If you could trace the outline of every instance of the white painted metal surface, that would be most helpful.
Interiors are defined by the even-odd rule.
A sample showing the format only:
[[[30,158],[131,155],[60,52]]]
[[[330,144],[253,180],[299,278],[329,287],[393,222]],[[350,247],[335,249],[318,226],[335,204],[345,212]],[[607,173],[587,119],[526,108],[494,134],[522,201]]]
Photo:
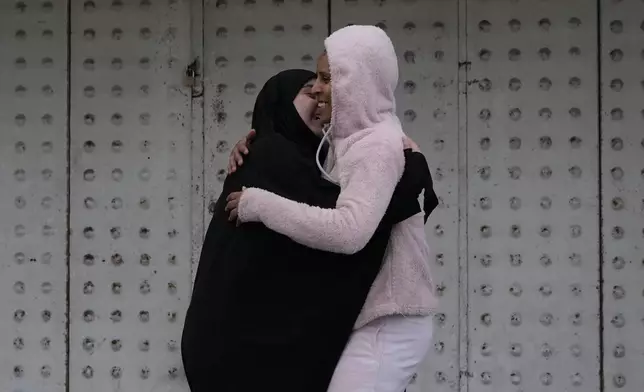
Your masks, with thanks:
[[[644,20],[644,1],[619,1],[602,1],[601,49],[602,69],[602,110],[601,115],[603,138],[601,147],[603,156],[602,168],[603,234],[603,269],[604,275],[603,296],[605,391],[634,391],[642,389],[644,378],[641,365],[644,355],[644,254],[641,247],[644,242]]]
[[[401,70],[398,109],[406,131],[426,152],[442,203],[426,227],[435,256],[432,266],[442,303],[438,314],[434,348],[408,391],[599,391],[602,360],[605,391],[639,391],[644,382],[640,366],[644,353],[641,244],[644,224],[644,84],[644,3],[638,0],[602,1],[598,26],[596,3],[579,0],[526,2],[515,0],[271,0],[208,0],[203,3],[185,0],[73,0],[69,16],[65,0],[23,0],[0,3],[0,391],[186,391],[178,347],[182,323],[190,293],[191,263],[199,253],[203,230],[211,218],[207,207],[219,196],[230,149],[249,129],[254,101],[264,82],[279,70],[296,67],[313,69],[327,31],[353,23],[378,24],[389,33],[399,53]],[[196,58],[197,85],[190,91],[184,69]]]
[[[69,374],[71,391],[102,391],[129,390],[159,392],[184,390],[179,349],[183,319],[191,291],[191,222],[190,90],[183,87],[183,73],[190,60],[189,4],[175,0],[123,2],[115,1],[73,1],[71,17],[71,148],[71,158],[70,355]]]
[[[66,236],[67,174],[66,139],[67,55],[66,36],[67,16],[65,7],[53,2],[0,2],[0,391],[28,391],[59,392],[65,391],[66,329]]]
[[[468,210],[470,391],[527,390],[597,390],[599,365],[598,226],[597,84],[595,7],[583,1],[521,3],[508,1],[504,7],[491,7],[488,1],[470,1],[468,5],[468,55],[471,62],[468,87]]]

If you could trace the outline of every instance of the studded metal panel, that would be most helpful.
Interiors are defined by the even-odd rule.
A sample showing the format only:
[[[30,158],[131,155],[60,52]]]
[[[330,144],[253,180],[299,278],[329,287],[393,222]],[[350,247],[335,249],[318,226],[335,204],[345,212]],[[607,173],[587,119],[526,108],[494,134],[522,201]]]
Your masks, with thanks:
[[[209,210],[213,207],[221,191],[232,146],[250,131],[254,103],[257,95],[268,78],[282,70],[292,68],[315,69],[315,61],[323,47],[322,43],[327,34],[327,3],[321,0],[212,0],[206,2],[204,10],[205,14],[205,55],[205,100],[204,105],[205,127],[205,187]],[[210,221],[210,213],[206,212],[206,223]]]
[[[644,356],[644,255],[640,249],[644,240],[644,132],[644,25],[644,2],[633,0],[615,1],[602,1],[601,50],[602,72],[602,137],[603,233],[604,251],[603,271],[604,277],[603,296],[605,391],[640,391],[644,383],[644,374],[641,366]]]
[[[67,3],[61,0],[39,1],[23,0],[0,4],[0,288],[0,391],[66,391],[66,300],[70,303],[70,391],[105,390],[186,391],[177,347],[190,289],[190,256],[198,253],[202,205],[217,198],[231,145],[248,131],[253,102],[263,82],[279,70],[292,67],[313,68],[327,30],[327,0],[211,0],[204,2],[205,132],[205,203],[201,199],[201,129],[190,121],[190,92],[183,84],[184,68],[201,45],[201,26],[189,20],[201,21],[201,3],[176,0],[75,0],[72,4],[71,97],[67,93]],[[597,33],[595,4],[579,0],[560,2],[397,0],[331,0],[333,30],[350,23],[374,23],[388,30],[399,52],[402,73],[397,105],[406,130],[426,151],[442,202],[427,229],[436,260],[432,267],[443,303],[436,319],[435,348],[408,391],[599,390],[599,332],[599,194],[603,205],[604,378],[606,391],[637,391],[644,381],[639,367],[644,350],[640,241],[644,235],[644,139],[643,3],[638,0],[602,0],[601,7],[602,113],[602,190],[598,188]],[[71,194],[67,194],[67,120],[71,123]],[[70,259],[66,254],[67,223],[71,223]],[[67,262],[71,271],[69,299],[66,295]],[[459,75],[468,77],[457,95]],[[65,216],[69,199],[71,222]],[[459,385],[459,359],[463,368]],[[192,108],[197,119],[201,108]]]
[[[534,2],[505,1],[492,3],[482,0],[468,1],[468,56],[470,61],[468,107],[468,157],[469,325],[469,391],[527,390],[597,390],[599,361],[598,324],[598,204],[596,13],[595,5],[586,1]]]
[[[0,279],[0,391],[32,391],[61,392],[65,390],[66,260],[66,183],[67,144],[66,139],[66,2],[43,2],[4,1],[0,6]]]
[[[101,391],[124,390],[160,392],[181,390],[183,377],[179,347],[183,319],[191,291],[190,152],[190,93],[183,86],[184,69],[190,62],[190,41],[189,4],[176,0],[87,0],[72,2],[71,25],[71,245],[70,386],[72,391]]]
[[[458,153],[457,82],[458,71],[457,28],[457,2],[410,0],[364,1],[334,0],[331,9],[332,30],[336,30],[350,24],[375,24],[387,31],[395,46],[399,57],[400,71],[400,82],[397,94],[398,112],[406,133],[417,142],[426,154],[441,202],[440,206],[433,214],[427,226],[427,232],[434,259],[431,268],[442,305],[436,316],[434,344],[427,361],[419,371],[409,391],[446,391],[458,387],[459,296],[458,213]]]

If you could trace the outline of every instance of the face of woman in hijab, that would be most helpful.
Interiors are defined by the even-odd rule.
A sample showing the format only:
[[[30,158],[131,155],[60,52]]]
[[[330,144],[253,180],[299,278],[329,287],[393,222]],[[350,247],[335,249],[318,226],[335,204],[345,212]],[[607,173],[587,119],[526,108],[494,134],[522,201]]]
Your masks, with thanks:
[[[315,96],[317,100],[317,105],[318,113],[323,124],[329,123],[331,120],[332,111],[331,90],[331,77],[329,63],[327,55],[325,51],[318,59],[317,66],[317,78],[312,88],[312,92]]]
[[[317,108],[318,102],[315,95],[311,91],[316,80],[311,80],[305,84],[294,99],[293,103],[298,113],[309,129],[315,134],[322,137],[322,129],[324,124]]]

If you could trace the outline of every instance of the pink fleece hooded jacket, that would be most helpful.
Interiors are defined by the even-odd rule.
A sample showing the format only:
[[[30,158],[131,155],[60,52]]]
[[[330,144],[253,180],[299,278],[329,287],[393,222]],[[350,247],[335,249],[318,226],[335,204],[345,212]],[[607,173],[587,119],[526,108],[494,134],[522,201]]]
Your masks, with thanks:
[[[331,149],[325,164],[331,177],[339,183],[341,191],[334,209],[325,209],[296,202],[257,188],[248,188],[243,192],[238,209],[239,219],[243,222],[261,222],[269,228],[311,248],[339,253],[352,254],[364,248],[373,235],[385,213],[404,168],[403,139],[404,134],[396,114],[394,93],[398,80],[397,58],[391,41],[384,31],[374,26],[349,26],[337,31],[325,40],[331,75],[332,91]],[[360,327],[379,317],[396,314],[407,315],[430,315],[436,304],[428,265],[429,253],[424,231],[422,212],[394,226],[381,270],[372,287],[355,327]]]

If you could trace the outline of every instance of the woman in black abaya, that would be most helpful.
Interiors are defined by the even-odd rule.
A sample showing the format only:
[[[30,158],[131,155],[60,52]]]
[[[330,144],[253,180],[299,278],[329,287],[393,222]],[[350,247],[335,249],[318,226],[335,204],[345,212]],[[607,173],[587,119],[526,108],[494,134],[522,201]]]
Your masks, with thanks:
[[[187,378],[192,392],[254,392],[259,390],[289,392],[325,392],[358,315],[381,265],[392,226],[420,211],[417,198],[425,184],[418,181],[428,175],[425,161],[408,160],[403,177],[397,187],[388,211],[368,245],[355,255],[342,255],[306,248],[256,222],[239,226],[229,220],[225,209],[227,195],[245,186],[261,188],[293,200],[325,208],[334,208],[340,189],[321,177],[314,157],[320,140],[304,123],[293,103],[301,88],[316,75],[304,70],[283,71],[270,79],[259,94],[254,108],[253,123],[257,136],[243,165],[226,179],[204,242],[190,306],[186,318],[182,340],[182,355]]]

